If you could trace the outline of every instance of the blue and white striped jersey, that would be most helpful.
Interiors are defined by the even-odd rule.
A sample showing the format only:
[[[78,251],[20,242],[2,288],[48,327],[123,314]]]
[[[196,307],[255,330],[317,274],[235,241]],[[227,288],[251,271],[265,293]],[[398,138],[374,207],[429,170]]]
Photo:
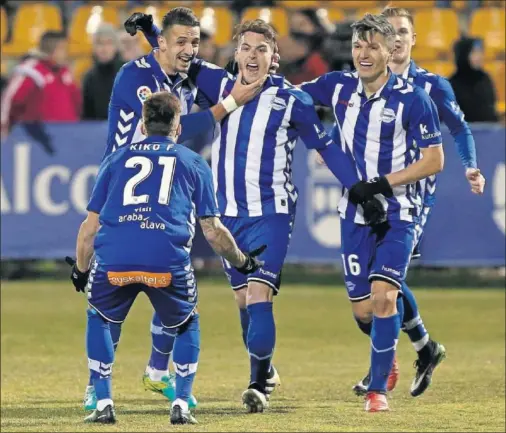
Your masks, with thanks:
[[[433,102],[423,90],[409,83],[392,73],[385,85],[368,99],[365,94],[363,85],[356,72],[331,72],[310,82],[301,84],[301,88],[311,95],[317,105],[327,106],[332,108],[342,136],[342,145],[354,156],[361,179],[366,180],[401,170],[421,158],[420,148],[441,144],[441,134],[437,110]],[[421,184],[417,183],[394,188],[394,197],[387,199],[381,198],[389,219],[398,219],[415,222],[420,214],[422,202]],[[339,205],[339,211],[342,217],[353,220],[359,224],[363,224],[364,220],[360,210],[348,205],[347,193],[344,193]]]
[[[288,83],[281,75],[270,75],[266,82],[262,91],[252,100],[235,110],[221,122],[221,134],[216,135],[212,147],[212,167],[219,209],[222,215],[241,217],[252,217],[278,213],[294,213],[298,192],[292,181],[291,164],[294,147],[298,138],[302,139],[308,148],[323,149],[332,142],[319,119],[310,96]],[[191,79],[212,104],[217,104],[230,93],[236,78],[217,66],[198,60],[192,63],[189,73]]]
[[[141,132],[140,128],[142,113],[142,104],[152,93],[165,90],[178,96],[182,106],[182,115],[190,112],[194,103],[198,97],[196,87],[185,74],[179,74],[170,78],[161,68],[154,56],[154,50],[150,54],[125,64],[118,73],[115,80],[109,106],[107,148],[104,156],[107,156],[121,146],[141,141],[145,137]],[[183,129],[183,134],[190,134],[192,128],[185,128],[182,117]],[[184,141],[186,136],[181,136],[178,141]],[[205,101],[204,97],[199,99]]]
[[[424,69],[417,66],[413,60],[411,62],[403,73],[401,77],[424,89],[434,102],[438,110],[439,116],[449,129],[456,142],[459,153],[465,167],[476,167],[476,152],[471,132],[464,118],[464,114],[457,103],[455,95],[450,84],[444,77],[431,73]],[[421,181],[424,198],[424,204],[428,206],[432,206],[435,200],[436,180],[436,175],[433,175]],[[459,135],[464,133],[464,140],[459,139]],[[470,144],[466,141],[470,139]],[[465,149],[470,146],[469,150]]]

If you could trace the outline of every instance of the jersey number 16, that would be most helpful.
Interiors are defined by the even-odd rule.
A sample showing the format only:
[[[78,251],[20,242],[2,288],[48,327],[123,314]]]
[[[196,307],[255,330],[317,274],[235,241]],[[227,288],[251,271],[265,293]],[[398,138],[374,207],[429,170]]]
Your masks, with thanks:
[[[123,205],[129,205],[146,204],[149,200],[149,194],[144,194],[137,196],[134,193],[136,187],[150,176],[153,170],[153,161],[147,157],[141,156],[136,156],[128,159],[125,164],[125,168],[134,168],[140,165],[140,171],[129,179],[125,186],[123,196]],[[163,172],[161,180],[158,198],[158,203],[164,205],[168,205],[175,169],[176,161],[176,157],[160,156],[157,163],[163,167]]]

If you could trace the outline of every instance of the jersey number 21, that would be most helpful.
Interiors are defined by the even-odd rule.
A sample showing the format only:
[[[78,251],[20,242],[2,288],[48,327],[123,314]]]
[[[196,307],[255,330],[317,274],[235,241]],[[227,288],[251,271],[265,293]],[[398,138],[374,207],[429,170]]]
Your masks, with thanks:
[[[123,205],[129,205],[146,204],[149,200],[149,194],[143,194],[138,196],[134,195],[136,187],[150,176],[153,170],[153,163],[151,159],[143,156],[136,156],[128,159],[125,164],[125,168],[134,168],[140,165],[140,171],[128,180],[125,186],[123,196]],[[157,163],[163,167],[163,172],[161,180],[158,198],[158,203],[164,205],[168,205],[175,169],[176,161],[176,157],[160,156]]]

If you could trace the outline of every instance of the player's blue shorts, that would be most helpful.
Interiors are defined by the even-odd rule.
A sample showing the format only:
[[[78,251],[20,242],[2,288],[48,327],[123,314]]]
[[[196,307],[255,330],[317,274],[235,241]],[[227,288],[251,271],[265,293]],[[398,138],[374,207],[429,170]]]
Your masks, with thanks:
[[[382,280],[400,288],[405,278],[413,249],[415,234],[415,223],[398,220],[394,220],[372,227],[356,224],[352,221],[341,219],[341,233],[343,268],[349,299],[353,302],[359,302],[370,297],[371,293],[371,280]]]
[[[249,252],[263,245],[267,245],[267,249],[258,258],[265,262],[263,266],[253,273],[246,275],[239,272],[225,260],[222,260],[225,272],[234,291],[246,287],[249,281],[256,281],[264,283],[272,288],[275,295],[279,291],[281,283],[281,272],[287,252],[292,231],[295,215],[283,214],[273,214],[259,217],[231,217],[225,216],[221,217],[221,221],[229,230],[242,251]]]
[[[105,267],[95,261],[92,265],[87,287],[88,304],[93,308],[107,321],[115,323],[122,323],[125,319],[138,294],[141,292],[145,292],[164,326],[168,328],[175,328],[183,324],[191,315],[196,308],[197,298],[197,290],[196,283],[192,268],[188,266],[177,272],[153,269],[146,270],[129,267]]]
[[[415,226],[415,233],[414,248],[412,256],[412,259],[418,259],[421,255],[421,243],[425,229],[431,213],[432,209],[432,205],[424,205],[421,210],[420,217],[418,222]]]

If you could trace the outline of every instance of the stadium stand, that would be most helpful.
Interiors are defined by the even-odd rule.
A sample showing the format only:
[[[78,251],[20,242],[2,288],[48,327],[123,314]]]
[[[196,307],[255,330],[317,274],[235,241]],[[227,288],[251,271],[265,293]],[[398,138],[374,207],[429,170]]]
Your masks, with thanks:
[[[377,7],[379,2],[372,0],[348,0],[342,1],[336,0],[332,0],[327,2],[329,7],[333,7],[347,9],[354,9],[372,7],[370,8]]]
[[[506,46],[505,41],[505,12],[504,8],[490,7],[475,10],[472,14],[469,31],[470,35],[484,39],[485,49],[485,55],[487,59],[493,60],[500,59],[504,60],[505,56],[505,50]]]
[[[449,61],[436,61],[432,62],[428,61],[429,62],[422,62],[419,64],[422,68],[426,69],[431,72],[448,78],[451,76],[455,69],[453,62]]]
[[[459,38],[461,30],[484,40],[486,57],[486,69],[494,80],[500,103],[504,107],[504,97],[505,19],[504,2],[496,0],[482,0],[481,7],[470,11],[468,1],[453,0],[448,8],[437,8],[436,0],[394,0],[389,2],[369,0],[326,1],[308,0],[276,2],[277,7],[247,7],[239,18],[223,1],[169,1],[145,2],[133,7],[130,0],[107,0],[103,2],[89,2],[76,7],[69,23],[68,28],[64,29],[61,11],[55,3],[45,2],[30,3],[18,2],[18,8],[14,15],[7,15],[5,7],[0,9],[2,50],[2,62],[4,70],[15,64],[15,60],[37,46],[40,35],[47,30],[67,30],[70,54],[75,60],[74,70],[78,81],[86,65],[91,65],[91,33],[103,20],[119,27],[124,19],[134,11],[140,11],[154,15],[155,23],[160,24],[164,13],[171,8],[178,6],[192,7],[205,28],[215,32],[216,45],[223,48],[230,43],[235,23],[248,19],[262,18],[274,24],[281,37],[289,33],[288,12],[296,8],[320,8],[332,23],[359,16],[367,12],[380,12],[385,5],[402,6],[411,9],[415,16],[417,31],[417,43],[413,55],[421,65],[437,73],[447,76],[454,70],[451,63],[453,43]],[[142,38],[143,50],[150,50],[149,44]]]
[[[506,78],[505,65],[504,61],[490,61],[485,63],[485,69],[490,75],[493,80],[497,96],[497,111],[501,113],[505,113],[506,107]]]
[[[74,61],[72,67],[72,71],[74,78],[77,82],[81,83],[85,73],[92,67],[92,61],[91,57],[87,56],[85,57],[79,58]]]
[[[330,8],[326,9],[321,9],[321,13],[326,15],[329,21],[333,23],[336,23],[343,20],[345,16],[344,12],[340,9],[334,8]]]
[[[2,54],[14,56],[22,56],[28,51],[36,47],[42,34],[47,31],[62,31],[63,29],[61,16],[59,8],[53,4],[41,3],[32,4],[28,3],[20,5],[13,20],[12,37],[10,42],[2,45]]]
[[[419,9],[430,8],[435,6],[435,0],[397,0],[399,1],[394,1],[388,2],[388,5],[394,7],[401,7],[406,8],[411,10],[415,9]]]
[[[418,61],[441,60],[449,60],[451,57],[450,51],[453,44],[459,37],[459,24],[457,14],[452,9],[442,9],[435,8],[424,10],[418,10],[414,16],[417,32],[417,43],[414,49],[414,56]]]
[[[92,43],[91,36],[98,26],[103,22],[108,22],[117,27],[120,22],[118,10],[110,6],[88,5],[78,7],[71,20],[69,31],[69,51],[70,55],[76,57],[86,55],[90,55],[92,50]]]
[[[216,6],[217,7],[199,7],[193,8],[201,24],[201,27],[210,30],[215,35],[214,40],[218,47],[223,47],[230,43],[233,36],[234,18],[231,11],[228,8]]]
[[[280,37],[288,35],[289,30],[289,26],[287,14],[284,8],[276,7],[270,8],[254,7],[250,7],[245,10],[240,20],[243,21],[260,18],[272,24],[276,29]]]
[[[314,0],[285,0],[282,5],[283,7],[291,9],[291,8],[295,9],[312,8],[319,8],[323,5],[320,1]]]
[[[2,44],[6,39],[8,34],[8,25],[7,14],[4,8],[0,8],[0,28],[1,33],[0,35]]]

